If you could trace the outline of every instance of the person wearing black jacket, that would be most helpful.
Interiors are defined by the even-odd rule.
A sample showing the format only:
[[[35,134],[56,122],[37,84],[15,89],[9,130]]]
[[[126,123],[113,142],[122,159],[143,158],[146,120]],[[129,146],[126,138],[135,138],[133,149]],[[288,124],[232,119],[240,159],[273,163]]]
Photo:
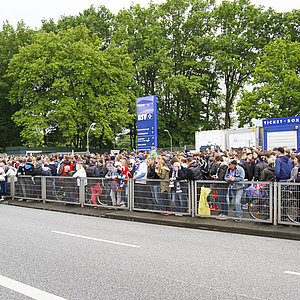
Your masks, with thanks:
[[[274,182],[275,180],[275,164],[276,158],[274,157],[270,157],[267,162],[268,163],[267,167],[263,170],[259,178],[260,181],[270,181]]]
[[[55,161],[55,159],[51,157],[50,159],[49,166],[49,167],[51,171],[51,176],[56,176],[57,170],[57,169],[54,159]]]
[[[186,171],[185,179],[188,180],[203,180],[203,174],[200,165],[192,158],[194,157],[190,157],[187,159],[188,167]]]
[[[148,160],[147,177],[147,179],[149,179],[152,181],[148,181],[148,185],[149,185],[153,203],[154,203],[154,208],[155,210],[159,210],[160,196],[160,185],[159,181],[154,181],[160,179],[156,171],[155,171],[157,167],[156,165],[155,158],[151,156]]]
[[[35,176],[32,179],[34,185],[33,190],[33,198],[41,198],[41,184],[42,168],[38,161],[34,163],[34,168],[32,174],[32,176]]]
[[[188,157],[187,160],[187,166],[188,166],[186,171],[185,178],[187,181],[196,180],[203,180],[203,174],[201,168],[201,167],[197,161],[192,157]],[[197,199],[199,194],[200,196],[201,190],[201,188],[199,184],[197,187]]]
[[[104,178],[108,171],[107,170],[106,166],[104,165],[102,160],[98,160],[97,163],[97,167],[99,172],[99,176],[100,178]]]
[[[228,185],[229,184],[220,182],[221,183],[216,183],[212,186],[216,191],[218,201],[220,204],[220,208],[221,214],[219,215],[218,219],[226,219],[228,216],[229,203],[227,202],[227,198],[226,198],[228,191]],[[228,168],[227,163],[226,165],[223,161],[223,157],[220,155],[216,155],[215,157],[215,161],[217,165],[217,170],[216,174],[212,176],[214,180],[219,181],[224,181],[225,179],[225,175]]]
[[[239,165],[244,169],[245,173],[245,180],[251,181],[253,177],[253,173],[252,175],[249,167],[249,163],[246,160],[246,153],[242,153],[241,155],[237,155],[237,157],[238,165]]]
[[[258,160],[254,168],[254,180],[256,181],[260,180],[260,178],[264,169],[268,166],[268,164],[264,159],[263,155],[261,154],[258,155]]]

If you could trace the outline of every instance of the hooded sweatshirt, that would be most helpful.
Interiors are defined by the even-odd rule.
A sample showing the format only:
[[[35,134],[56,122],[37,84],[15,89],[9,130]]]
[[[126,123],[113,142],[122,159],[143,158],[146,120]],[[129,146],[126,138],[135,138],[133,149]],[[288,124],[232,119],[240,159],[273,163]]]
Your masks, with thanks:
[[[275,171],[276,181],[281,181],[288,180],[290,177],[291,172],[293,168],[293,164],[292,163],[289,159],[288,157],[283,155],[284,156],[279,156],[276,160],[275,167]]]

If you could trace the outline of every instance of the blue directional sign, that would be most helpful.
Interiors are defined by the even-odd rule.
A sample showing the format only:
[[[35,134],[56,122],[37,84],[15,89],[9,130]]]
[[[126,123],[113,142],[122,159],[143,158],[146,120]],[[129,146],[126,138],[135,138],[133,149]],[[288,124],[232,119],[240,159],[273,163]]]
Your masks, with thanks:
[[[150,96],[146,97],[137,98],[137,151],[150,151],[152,146],[157,147],[157,107],[156,96]]]

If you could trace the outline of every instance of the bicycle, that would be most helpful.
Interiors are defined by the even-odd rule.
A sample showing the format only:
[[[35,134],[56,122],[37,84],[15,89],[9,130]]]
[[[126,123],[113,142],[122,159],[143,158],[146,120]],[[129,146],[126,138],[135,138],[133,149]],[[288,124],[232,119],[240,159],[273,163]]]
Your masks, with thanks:
[[[281,188],[281,207],[280,205],[281,213],[281,219],[284,221],[290,221],[295,223],[299,223],[300,221],[300,185],[283,185]]]
[[[268,189],[265,187],[269,187],[265,184],[253,184],[248,188],[246,190],[246,196],[247,194],[249,200],[248,203],[248,212],[250,216],[254,219],[263,220],[268,220],[270,217],[270,212],[269,193]]]

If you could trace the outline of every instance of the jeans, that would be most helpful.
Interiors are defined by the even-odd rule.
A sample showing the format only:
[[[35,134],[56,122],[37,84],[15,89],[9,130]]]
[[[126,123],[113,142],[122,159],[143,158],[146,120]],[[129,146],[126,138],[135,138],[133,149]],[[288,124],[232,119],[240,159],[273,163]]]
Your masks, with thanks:
[[[160,185],[156,184],[158,185],[150,185],[150,189],[152,197],[154,204],[154,208],[155,210],[159,210],[160,209],[159,205],[160,191]]]
[[[231,189],[232,196],[234,200],[236,212],[236,217],[238,218],[242,218],[243,216],[243,214],[241,206],[241,201],[243,193],[243,189],[236,189],[238,190]]]
[[[220,210],[222,215],[228,216],[229,202],[227,199],[228,189],[226,188],[221,188],[219,189],[218,190],[218,200],[220,204]]]
[[[120,205],[121,203],[121,191],[118,191],[117,189],[115,190],[111,190],[110,195],[112,200],[112,204],[113,206]]]
[[[183,200],[183,195],[182,191],[181,193],[176,193],[176,191],[173,187],[172,190],[172,200],[174,203],[176,207],[176,209],[177,211],[183,213],[185,210]]]

